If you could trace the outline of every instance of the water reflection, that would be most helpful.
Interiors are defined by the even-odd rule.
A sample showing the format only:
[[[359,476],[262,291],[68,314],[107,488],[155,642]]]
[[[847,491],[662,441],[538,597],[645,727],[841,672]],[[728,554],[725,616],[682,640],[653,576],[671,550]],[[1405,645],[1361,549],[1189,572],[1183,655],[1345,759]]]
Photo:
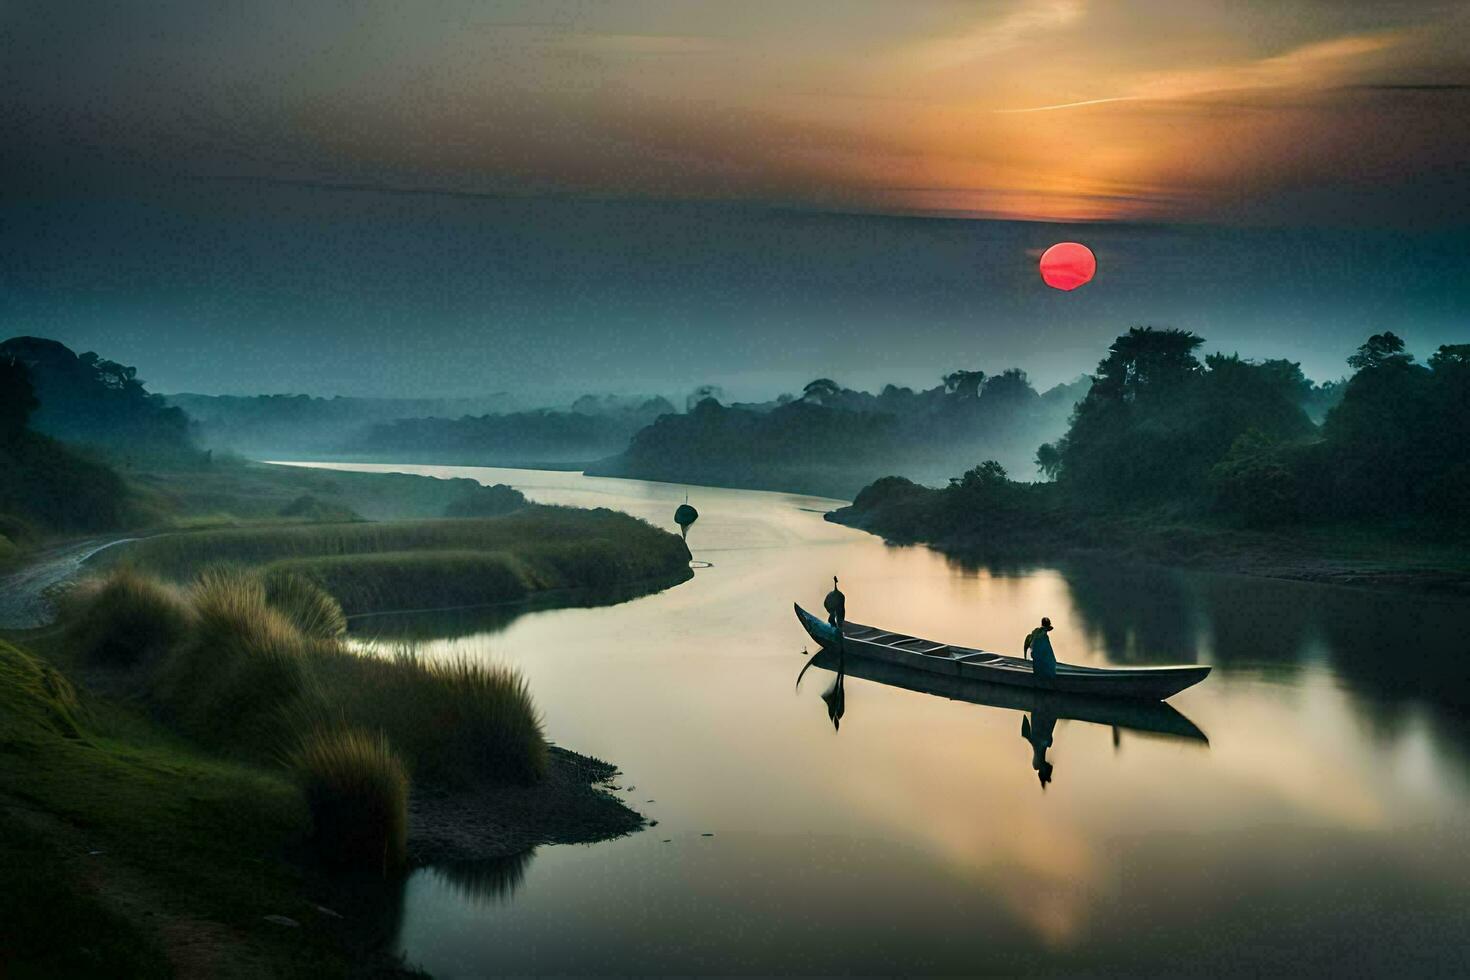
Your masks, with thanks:
[[[777,495],[711,490],[699,525],[703,551],[716,565],[680,587],[618,607],[519,615],[506,627],[439,628],[425,655],[507,661],[525,673],[556,741],[619,763],[640,788],[631,803],[660,821],[657,831],[587,847],[542,847],[518,890],[489,911],[428,868],[411,877],[400,943],[412,962],[443,975],[603,972],[620,964],[647,972],[967,972],[1092,974],[1239,973],[1465,973],[1470,824],[1470,687],[1462,664],[1467,602],[1095,563],[962,568],[923,548],[899,547],[821,520],[818,503]],[[812,657],[819,674],[791,698],[794,644],[804,639],[789,613],[791,600],[819,601],[835,569],[858,619],[1007,653],[1043,614],[1053,617],[1062,659],[1089,664],[1213,663],[1212,678],[1165,704],[1128,711],[1060,700],[1041,704],[1021,688],[951,688],[881,676],[861,658]],[[612,506],[662,523],[685,488],[560,474],[424,470],[514,484],[544,502]],[[840,737],[812,737],[816,728],[841,721]],[[1039,759],[1055,768],[1043,794]]]
[[[1326,666],[1350,688],[1367,694],[1359,708],[1380,745],[1401,739],[1424,703],[1441,706],[1435,717],[1462,757],[1470,756],[1470,725],[1463,723],[1470,696],[1464,662],[1466,606],[1462,599],[1444,599],[1235,576],[1182,573],[1165,569],[1080,563],[1067,566],[1066,582],[1080,627],[1111,661],[1121,663],[1197,662],[1201,653],[1236,676],[1254,674],[1277,685],[1297,684],[1304,668]]]
[[[832,723],[835,730],[840,730],[840,722],[845,712],[845,656],[839,653],[838,658],[838,666],[835,678],[832,684],[822,695],[822,700],[826,703],[828,716]]]
[[[421,642],[475,635],[491,635],[502,633],[523,617],[545,610],[591,608],[618,605],[641,597],[669,584],[652,582],[628,586],[591,589],[557,590],[522,601],[440,609],[408,610],[361,614],[349,618],[349,630],[359,641],[391,644],[397,642]]]
[[[470,862],[456,862],[433,865],[429,872],[445,884],[460,899],[480,907],[496,906],[508,902],[524,881],[528,868],[536,855],[536,847],[523,852],[499,858]]]
[[[1039,706],[1028,716],[1023,716],[1021,723],[1021,736],[1032,745],[1032,769],[1037,772],[1042,789],[1052,781],[1054,768],[1052,763],[1046,759],[1047,752],[1052,744],[1054,731],[1057,719],[1055,713],[1047,707]],[[1113,730],[1117,732],[1116,725]]]
[[[846,680],[849,673],[864,680],[972,704],[1021,711],[1020,734],[1032,747],[1031,765],[1043,789],[1054,779],[1054,763],[1048,758],[1058,719],[1075,720],[1109,727],[1115,752],[1120,746],[1122,730],[1208,745],[1208,737],[1186,716],[1165,702],[1135,702],[1005,686],[913,670],[825,649],[807,659],[797,676],[796,689],[811,666],[834,672],[834,681],[820,696],[836,730],[846,710]]]

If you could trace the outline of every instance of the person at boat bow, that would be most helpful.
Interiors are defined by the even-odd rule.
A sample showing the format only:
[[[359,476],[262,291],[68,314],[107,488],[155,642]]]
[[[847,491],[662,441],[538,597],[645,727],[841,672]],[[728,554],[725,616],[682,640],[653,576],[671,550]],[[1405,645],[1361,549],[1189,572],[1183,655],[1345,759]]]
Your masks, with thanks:
[[[1043,617],[1040,626],[1027,635],[1024,642],[1023,651],[1033,659],[1033,672],[1037,677],[1050,681],[1056,677],[1056,660],[1048,634],[1053,628],[1049,617]]]

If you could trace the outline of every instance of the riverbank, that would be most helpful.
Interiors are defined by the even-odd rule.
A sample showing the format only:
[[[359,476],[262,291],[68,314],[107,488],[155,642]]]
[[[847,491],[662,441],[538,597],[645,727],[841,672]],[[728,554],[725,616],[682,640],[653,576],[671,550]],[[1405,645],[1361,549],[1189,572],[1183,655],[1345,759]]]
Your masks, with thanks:
[[[543,843],[589,843],[635,832],[645,821],[608,792],[613,766],[552,747],[544,779],[532,786],[502,783],[457,793],[422,786],[411,797],[407,865],[395,875],[346,874],[325,866],[313,855],[310,809],[297,783],[279,768],[201,747],[165,726],[139,699],[126,672],[78,663],[60,630],[52,630],[0,639],[0,862],[8,885],[0,895],[0,973],[8,975],[398,976],[414,973],[388,950],[397,928],[404,875],[426,862],[493,863]]]
[[[918,486],[905,480],[889,479],[871,485],[850,505],[828,513],[827,521],[871,532],[894,544],[924,544],[956,560],[968,563],[1063,560],[1073,558],[1117,560],[1341,586],[1457,596],[1470,595],[1470,544],[1436,533],[1433,528],[1410,524],[1381,527],[1327,525],[1256,531],[1163,514],[1084,513],[1066,506],[1044,486],[1011,485],[976,503],[944,498],[945,491]]]
[[[9,888],[0,908],[0,972],[255,975],[396,975],[412,971],[386,950],[396,932],[405,875],[428,862],[469,867],[519,858],[539,844],[588,843],[636,832],[646,820],[611,794],[614,766],[546,743],[539,714],[518,671],[466,661],[432,662],[403,642],[376,653],[345,642],[341,595],[353,612],[482,604],[582,605],[606,594],[646,594],[689,579],[688,552],[680,538],[619,512],[524,505],[498,517],[383,522],[265,523],[167,533],[128,541],[87,540],[55,549],[6,581],[9,604],[49,620],[46,592],[61,593],[62,625],[0,633],[0,714],[0,850]],[[375,765],[406,772],[401,855],[375,872],[331,863],[341,832],[375,825],[357,816],[335,828],[301,751],[379,732],[383,761],[353,760],[358,794],[380,781]],[[66,591],[69,580],[86,569],[101,572],[97,581]]]

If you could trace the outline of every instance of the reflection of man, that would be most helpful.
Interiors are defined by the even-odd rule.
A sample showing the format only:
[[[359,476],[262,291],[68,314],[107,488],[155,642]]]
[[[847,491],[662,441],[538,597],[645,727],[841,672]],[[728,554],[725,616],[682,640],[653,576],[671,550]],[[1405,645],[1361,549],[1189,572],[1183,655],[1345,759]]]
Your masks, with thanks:
[[[1048,635],[1053,628],[1049,617],[1043,617],[1040,626],[1026,636],[1023,650],[1030,655],[1033,661],[1033,672],[1037,678],[1049,682],[1056,677],[1056,660]]]
[[[1046,751],[1051,747],[1056,720],[1055,712],[1039,705],[1032,713],[1029,719],[1023,715],[1021,730],[1022,735],[1033,747],[1032,766],[1037,773],[1042,789],[1052,780],[1053,766],[1046,758]]]

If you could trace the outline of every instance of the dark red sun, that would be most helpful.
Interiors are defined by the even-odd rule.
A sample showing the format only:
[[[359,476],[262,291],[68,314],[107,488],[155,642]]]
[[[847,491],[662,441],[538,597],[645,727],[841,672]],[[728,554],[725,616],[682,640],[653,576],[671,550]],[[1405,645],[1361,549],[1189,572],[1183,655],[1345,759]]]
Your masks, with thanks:
[[[1040,260],[1041,277],[1048,286],[1061,290],[1070,291],[1090,281],[1096,273],[1096,259],[1091,250],[1084,245],[1073,242],[1062,242],[1052,246],[1045,251]]]

